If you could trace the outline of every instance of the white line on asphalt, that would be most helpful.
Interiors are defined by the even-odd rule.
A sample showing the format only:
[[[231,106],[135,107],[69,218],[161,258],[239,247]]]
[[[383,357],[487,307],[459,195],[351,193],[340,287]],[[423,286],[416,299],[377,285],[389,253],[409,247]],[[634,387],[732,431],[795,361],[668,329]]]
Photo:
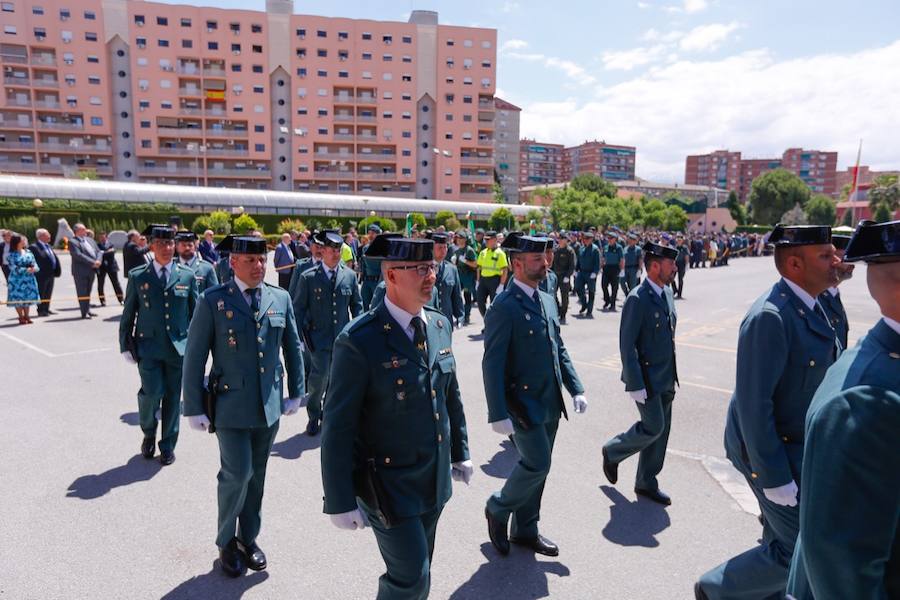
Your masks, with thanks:
[[[695,387],[698,388],[730,395],[733,393],[733,390],[687,381],[680,381],[679,384],[683,386]],[[595,362],[582,361],[571,359],[573,363],[599,368],[612,371],[619,371],[622,367]]]
[[[56,358],[93,353],[108,351],[115,349],[111,347],[82,350],[55,354],[41,348],[17,337],[5,332],[0,332],[0,336],[5,337],[25,347],[41,354],[49,358]]]
[[[727,459],[672,449],[668,449],[667,452],[676,456],[700,462],[707,472],[739,506],[741,510],[755,516],[759,516],[760,512],[759,506],[755,496],[742,476]]]
[[[99,348],[68,352],[61,353],[53,355],[54,358],[58,358],[63,357],[93,353],[110,351],[116,349],[113,347],[108,347],[104,348]]]

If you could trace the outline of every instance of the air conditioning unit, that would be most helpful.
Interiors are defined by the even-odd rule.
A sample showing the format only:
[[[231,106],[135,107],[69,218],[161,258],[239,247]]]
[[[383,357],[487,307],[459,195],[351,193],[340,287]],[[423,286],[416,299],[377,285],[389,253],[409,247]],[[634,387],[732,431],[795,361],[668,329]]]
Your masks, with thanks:
[[[241,51],[239,50],[233,50],[232,53],[234,55],[240,55],[241,53]]]
[[[166,66],[162,66],[162,70],[169,72],[173,72],[174,70],[174,68],[170,65],[164,65]]]

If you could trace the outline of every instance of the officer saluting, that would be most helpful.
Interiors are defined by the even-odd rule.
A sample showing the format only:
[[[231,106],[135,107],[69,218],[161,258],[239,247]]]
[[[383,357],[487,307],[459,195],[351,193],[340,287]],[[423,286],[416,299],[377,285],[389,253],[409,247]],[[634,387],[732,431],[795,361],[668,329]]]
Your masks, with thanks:
[[[664,505],[672,504],[670,497],[659,489],[657,477],[663,466],[671,424],[672,403],[678,381],[674,340],[677,319],[672,291],[669,286],[676,273],[675,260],[677,253],[675,249],[648,242],[642,247],[648,274],[644,282],[629,293],[625,300],[620,326],[620,351],[623,368],[621,378],[629,395],[636,403],[641,419],[627,431],[615,437],[605,444],[602,451],[604,473],[611,484],[616,484],[619,463],[636,453],[640,453],[635,485],[635,493]]]
[[[142,234],[149,239],[155,257],[149,264],[133,268],[129,273],[123,312],[119,326],[119,338],[120,352],[128,362],[137,364],[141,380],[141,388],[138,393],[138,404],[141,428],[144,434],[141,450],[143,456],[149,459],[154,457],[157,421],[161,418],[161,434],[159,445],[161,464],[168,465],[175,461],[174,449],[178,438],[182,379],[182,365],[188,328],[198,296],[197,284],[192,270],[173,263],[175,231],[168,225],[149,225]]]
[[[464,310],[459,273],[455,265],[446,260],[448,252],[448,244],[450,240],[450,235],[442,232],[433,232],[429,237],[434,243],[433,250],[436,267],[436,277],[435,288],[437,292],[437,303],[436,307],[450,321],[451,325],[463,318]]]
[[[400,238],[387,234],[379,236],[368,249],[367,259],[380,258],[387,290],[384,302],[360,316],[342,331],[334,345],[334,362],[348,376],[334,377],[327,393],[321,452],[325,498],[324,510],[339,529],[356,529],[371,524],[387,570],[379,579],[377,598],[427,598],[430,586],[430,567],[437,525],[443,507],[451,495],[451,478],[468,483],[474,469],[469,459],[465,419],[458,386],[449,319],[436,310],[425,307],[435,283],[432,240]]]
[[[831,240],[831,229],[824,226],[784,226],[778,223],[768,239],[775,245],[774,262],[782,278],[751,306],[740,327],[737,352],[736,386],[729,408],[725,431],[726,456],[746,478],[760,505],[763,523],[762,543],[706,573],[695,586],[695,597],[712,599],[740,597],[766,598],[784,594],[788,571],[797,535],[799,514],[797,502],[804,442],[804,420],[814,392],[835,360],[837,346],[834,332],[815,297],[837,282],[836,269],[838,262]]]
[[[204,414],[204,371],[210,351],[213,359],[209,385],[216,395],[212,421],[218,440],[221,462],[218,478],[218,531],[216,539],[223,571],[231,577],[241,576],[246,567],[259,571],[267,567],[266,556],[255,542],[260,529],[260,514],[268,457],[279,426],[280,415],[292,415],[299,409],[304,390],[303,366],[293,310],[286,290],[264,283],[267,247],[264,239],[252,237],[232,237],[226,244],[235,278],[224,284],[208,289],[200,299],[189,330],[185,356],[184,413],[193,429],[204,430],[210,427],[210,415]],[[289,399],[283,400],[282,390],[286,373]],[[279,352],[283,353],[285,365],[281,364]]]
[[[843,305],[838,286],[843,281],[851,278],[854,268],[853,264],[842,260],[838,267],[838,282],[819,295],[819,302],[825,310],[826,315],[835,331],[842,350],[846,350],[848,346],[849,324],[846,312]],[[832,235],[832,241],[838,258],[844,259],[845,251],[850,240],[850,236],[838,235]]]
[[[788,592],[798,600],[842,598],[900,598],[900,529],[900,454],[896,442],[900,424],[900,221],[880,224],[863,220],[846,248],[845,261],[866,261],[868,290],[881,309],[882,317],[855,348],[844,353],[829,370],[811,402],[807,416],[800,503],[800,531],[789,578]]]
[[[176,243],[176,251],[179,258],[179,264],[194,271],[196,282],[197,280],[198,293],[202,293],[208,288],[218,285],[218,279],[216,274],[214,265],[202,259],[197,253],[197,236],[194,232],[182,230],[177,232],[175,237]]]
[[[527,547],[540,554],[557,556],[558,546],[538,533],[541,499],[551,460],[551,455],[560,417],[566,414],[562,395],[563,387],[574,396],[573,404],[576,413],[585,412],[587,405],[583,388],[562,341],[555,299],[537,289],[547,270],[546,250],[550,240],[512,233],[504,240],[503,247],[511,253],[514,279],[505,292],[497,296],[485,318],[485,349],[482,365],[489,420],[494,431],[504,435],[511,435],[520,455],[519,462],[500,491],[489,498],[485,509],[490,540],[500,554],[508,554],[511,542]],[[510,538],[507,530],[511,514],[513,518]]]
[[[362,303],[355,272],[341,260],[343,241],[340,235],[333,231],[319,231],[314,238],[323,248],[322,260],[317,268],[305,270],[300,276],[293,302],[298,326],[308,343],[312,362],[308,384],[309,394],[307,434],[313,436],[319,432],[322,416],[322,403],[328,384],[334,340],[348,322],[362,311]]]

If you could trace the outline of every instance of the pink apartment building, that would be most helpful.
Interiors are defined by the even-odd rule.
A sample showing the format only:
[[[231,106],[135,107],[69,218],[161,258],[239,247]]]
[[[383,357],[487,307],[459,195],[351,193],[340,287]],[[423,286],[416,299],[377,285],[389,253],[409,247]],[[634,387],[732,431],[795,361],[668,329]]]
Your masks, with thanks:
[[[81,0],[76,4],[61,0],[2,1],[3,32],[0,41],[0,65],[5,80],[0,118],[0,172],[60,175],[91,169],[104,179],[285,190],[298,190],[490,201],[493,183],[496,52],[496,30],[439,25],[436,12],[414,11],[406,23],[294,15],[291,0],[268,0],[266,12],[218,9],[121,0]]]

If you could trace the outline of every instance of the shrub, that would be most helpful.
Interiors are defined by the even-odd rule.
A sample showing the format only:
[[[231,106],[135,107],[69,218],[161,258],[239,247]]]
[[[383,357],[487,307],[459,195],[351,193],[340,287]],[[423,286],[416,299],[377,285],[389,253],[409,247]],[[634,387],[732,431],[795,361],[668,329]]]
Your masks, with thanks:
[[[232,228],[235,233],[240,234],[245,234],[251,231],[260,229],[260,228],[256,221],[248,214],[244,213],[234,219]]]
[[[279,224],[277,230],[279,234],[289,233],[292,231],[303,232],[306,228],[305,224],[301,221],[297,219],[284,219]]]

